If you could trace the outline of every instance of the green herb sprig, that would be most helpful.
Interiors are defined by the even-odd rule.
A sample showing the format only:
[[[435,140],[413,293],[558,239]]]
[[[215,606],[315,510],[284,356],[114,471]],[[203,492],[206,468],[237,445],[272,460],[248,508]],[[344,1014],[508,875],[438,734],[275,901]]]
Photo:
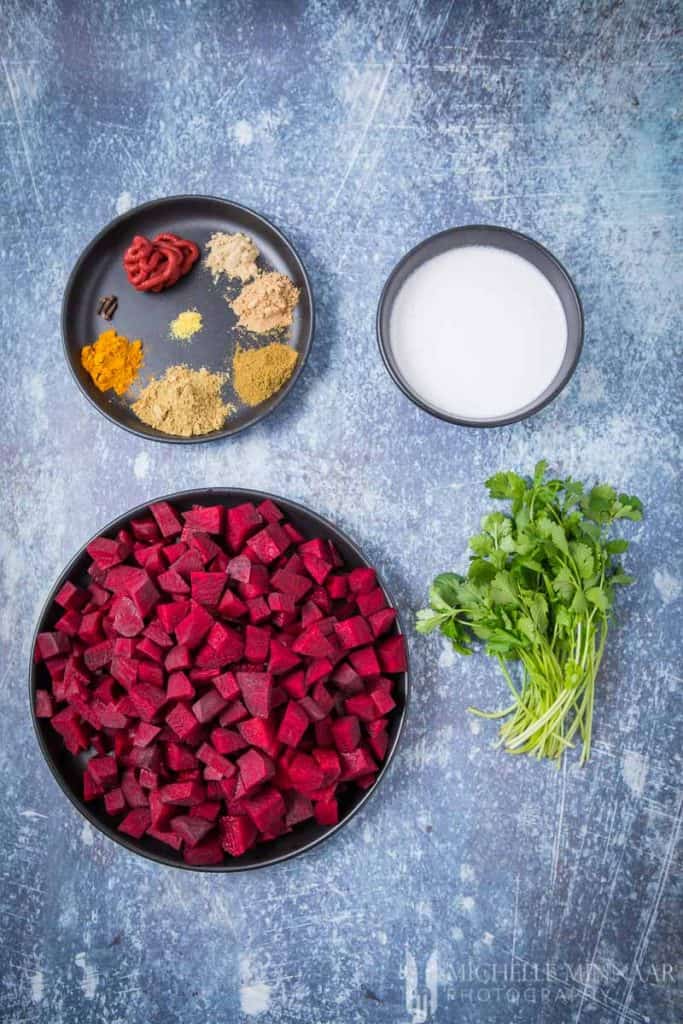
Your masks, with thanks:
[[[510,515],[497,510],[483,517],[481,531],[470,539],[471,556],[467,576],[447,572],[436,577],[429,591],[430,607],[417,613],[416,629],[423,634],[439,629],[459,653],[469,655],[478,641],[485,645],[485,653],[497,659],[513,699],[509,706],[496,712],[470,711],[485,718],[502,719],[498,745],[515,754],[526,753],[559,761],[578,738],[582,743],[581,764],[589,759],[596,678],[605,647],[616,588],[635,581],[623,571],[619,558],[630,545],[622,538],[609,539],[612,526],[618,519],[641,520],[641,501],[601,483],[587,491],[579,481],[547,478],[548,462],[540,461],[531,480],[512,472],[498,473],[485,482],[491,497],[511,502]],[[521,662],[521,680],[516,683],[508,663]]]

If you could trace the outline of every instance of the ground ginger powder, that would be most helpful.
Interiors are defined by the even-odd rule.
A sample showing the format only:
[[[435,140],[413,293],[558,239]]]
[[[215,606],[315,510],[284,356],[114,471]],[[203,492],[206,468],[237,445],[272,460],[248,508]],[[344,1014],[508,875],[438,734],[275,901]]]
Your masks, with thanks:
[[[229,305],[238,318],[238,326],[255,333],[265,333],[286,328],[291,325],[295,308],[299,300],[300,291],[287,276],[275,271],[259,275],[256,279],[244,286],[239,295]]]
[[[93,345],[84,346],[81,352],[81,363],[101,392],[113,389],[117,395],[122,395],[134,381],[143,362],[142,341],[138,339],[131,342],[124,336],[120,335],[112,328],[101,333]]]
[[[221,391],[225,378],[224,374],[212,373],[205,368],[194,370],[184,365],[176,365],[168,368],[163,377],[151,380],[131,408],[143,422],[164,433],[185,437],[203,435],[220,429],[234,408],[223,401]]]
[[[266,400],[279,390],[291,376],[297,361],[297,352],[286,344],[278,342],[274,342],[264,347],[256,349],[245,349],[237,348],[233,361],[233,386],[240,399],[248,406],[255,406]]]
[[[212,234],[207,244],[207,256],[203,264],[211,271],[215,284],[221,274],[246,282],[256,277],[259,271],[256,262],[259,255],[259,250],[251,238],[240,232],[232,234],[221,232]]]

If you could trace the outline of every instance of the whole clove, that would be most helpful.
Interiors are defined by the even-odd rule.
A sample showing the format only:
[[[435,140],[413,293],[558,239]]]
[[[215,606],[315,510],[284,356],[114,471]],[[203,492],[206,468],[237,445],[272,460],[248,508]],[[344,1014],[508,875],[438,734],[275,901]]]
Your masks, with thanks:
[[[114,295],[102,297],[98,303],[97,312],[98,314],[108,321],[112,320],[118,306],[118,298]]]

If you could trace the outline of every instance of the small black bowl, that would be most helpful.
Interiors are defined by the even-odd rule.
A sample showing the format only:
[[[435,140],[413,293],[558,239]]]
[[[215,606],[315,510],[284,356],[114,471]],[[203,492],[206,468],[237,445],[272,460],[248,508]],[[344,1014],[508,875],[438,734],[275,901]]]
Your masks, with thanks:
[[[314,333],[314,301],[307,273],[292,244],[273,224],[249,208],[221,198],[198,195],[180,195],[153,200],[128,211],[105,226],[80,255],[67,281],[62,306],[62,332],[64,353],[73,378],[90,403],[112,422],[143,438],[170,443],[198,443],[234,435],[259,421],[278,406],[295,386],[308,357]],[[160,377],[169,366],[180,363],[217,372],[229,370],[231,355],[237,342],[246,347],[259,347],[273,339],[235,330],[236,317],[224,299],[227,291],[236,296],[239,283],[222,279],[214,285],[210,272],[204,266],[205,246],[212,232],[242,232],[253,238],[262,255],[261,266],[286,274],[301,291],[292,326],[284,340],[297,351],[299,357],[291,377],[275,394],[255,407],[244,406],[227,384],[224,399],[237,407],[220,430],[188,438],[164,433],[138,420],[130,405],[136,389],[151,377]],[[167,230],[196,241],[202,251],[199,262],[172,287],[157,294],[137,292],[128,282],[122,263],[124,252],[136,233],[150,237]],[[144,363],[131,392],[119,398],[111,391],[100,393],[81,363],[81,349],[109,327],[131,339],[142,338]],[[168,337],[169,322],[187,308],[196,308],[203,314],[203,329],[189,342],[174,341]],[[116,294],[119,304],[111,323],[96,314],[99,297]]]
[[[445,230],[424,240],[406,254],[392,270],[382,290],[378,307],[376,325],[378,344],[383,361],[394,382],[413,403],[433,416],[456,425],[472,427],[497,427],[513,423],[535,414],[552,401],[564,388],[574,372],[582,350],[584,329],[583,309],[576,289],[570,276],[562,265],[547,249],[526,235],[503,227],[483,225],[470,225]],[[392,351],[390,335],[390,321],[393,305],[400,290],[410,275],[428,260],[452,249],[476,245],[499,248],[521,256],[541,271],[556,291],[567,319],[567,345],[563,361],[555,377],[542,393],[522,408],[499,417],[471,418],[454,416],[428,403],[414,391],[399,370]]]
[[[194,866],[186,864],[179,853],[146,835],[138,840],[117,831],[105,811],[101,799],[86,804],[81,797],[83,768],[87,759],[83,753],[76,756],[69,753],[47,719],[35,716],[35,690],[49,686],[49,676],[44,666],[32,660],[39,632],[52,629],[62,611],[54,603],[55,596],[67,580],[86,584],[86,567],[90,561],[86,551],[89,540],[71,560],[52,588],[39,617],[31,648],[31,664],[29,674],[29,698],[34,729],[43,755],[57,783],[79,812],[97,829],[130,851],[167,866],[210,872],[230,872],[268,866],[291,858],[312,848],[336,832],[354,816],[376,790],[395,754],[406,716],[409,697],[409,671],[395,676],[395,708],[391,713],[387,754],[374,783],[368,790],[353,790],[343,796],[338,824],[328,827],[320,826],[313,820],[299,824],[288,834],[253,848],[241,857],[228,860],[219,865]],[[368,567],[370,563],[351,539],[332,523],[302,505],[266,492],[231,488],[213,488],[183,491],[153,499],[116,518],[94,536],[112,537],[156,501],[169,501],[184,511],[196,504],[220,504],[229,507],[248,501],[259,502],[269,498],[279,506],[293,525],[307,538],[322,537],[335,543],[348,568]],[[397,607],[378,574],[378,583],[384,592],[389,606]],[[390,635],[402,633],[398,619]]]

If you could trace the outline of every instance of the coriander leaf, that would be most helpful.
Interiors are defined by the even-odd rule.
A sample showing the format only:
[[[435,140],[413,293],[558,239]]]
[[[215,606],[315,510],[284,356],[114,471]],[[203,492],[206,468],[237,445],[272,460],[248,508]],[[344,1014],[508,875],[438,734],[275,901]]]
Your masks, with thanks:
[[[562,567],[555,576],[552,582],[552,586],[556,593],[565,601],[569,601],[572,597],[576,588],[576,583],[571,575],[570,570],[566,567]]]
[[[599,587],[592,587],[586,591],[585,598],[593,605],[601,611],[606,612],[609,607],[609,601],[603,589]]]
[[[485,556],[490,554],[493,549],[493,541],[489,534],[484,532],[472,536],[469,541],[469,546],[474,553],[479,556]]]
[[[491,598],[495,604],[505,605],[509,604],[514,605],[518,603],[516,594],[514,584],[509,574],[502,572],[498,572],[493,579],[490,585]]]
[[[437,576],[434,580],[430,590],[430,603],[435,610],[439,610],[446,611],[458,606],[458,589],[462,581],[462,577],[454,573],[444,573]]]
[[[620,554],[625,552],[629,547],[629,542],[624,539],[617,539],[610,541],[605,545],[607,553],[612,554]]]
[[[480,585],[489,583],[497,573],[495,567],[492,563],[480,558],[475,558],[471,560],[468,571],[468,579],[474,583]]]
[[[582,579],[586,580],[591,578],[594,573],[594,560],[592,552],[588,545],[578,542],[573,542],[569,544],[569,551]]]

